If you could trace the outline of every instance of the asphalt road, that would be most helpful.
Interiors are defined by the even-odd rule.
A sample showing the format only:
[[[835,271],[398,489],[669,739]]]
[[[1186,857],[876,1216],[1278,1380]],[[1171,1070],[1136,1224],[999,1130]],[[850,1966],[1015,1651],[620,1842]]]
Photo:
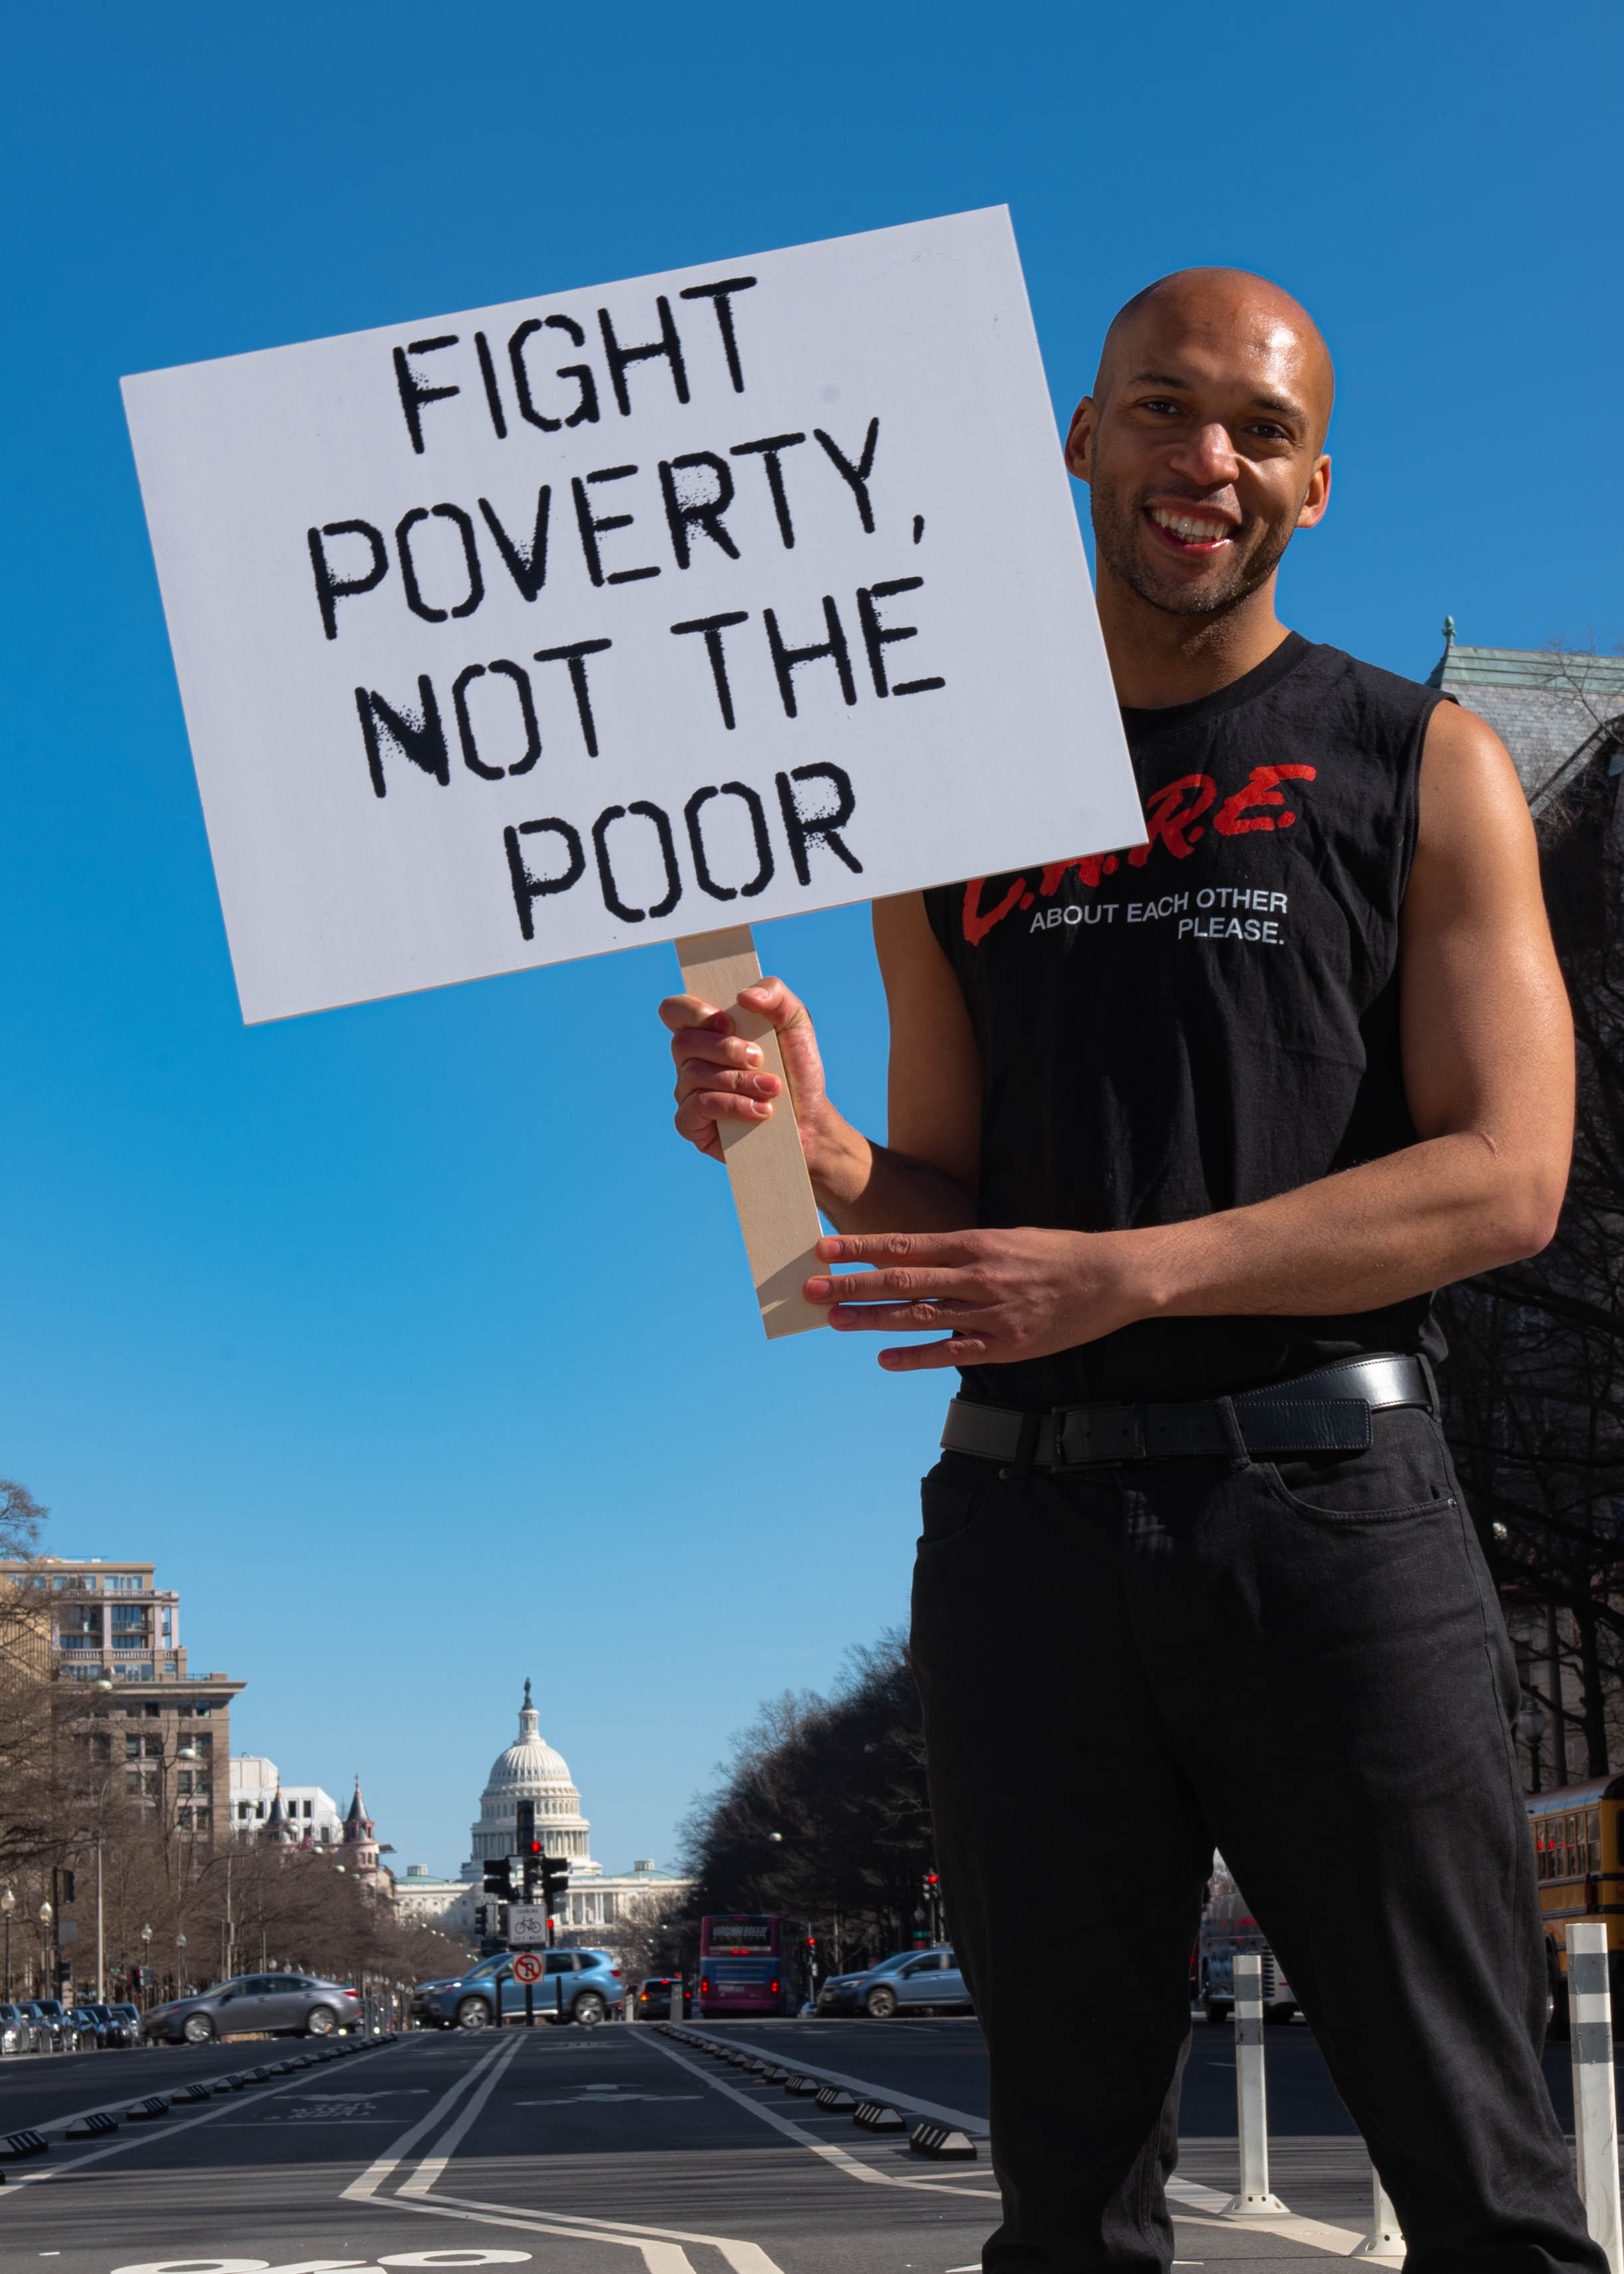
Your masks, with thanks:
[[[421,2035],[304,2064],[228,2093],[212,2090],[226,2075],[308,2052],[287,2041],[8,2060],[0,2065],[0,2135],[34,2126],[52,2143],[46,2157],[7,2164],[0,2199],[0,2264],[18,2274],[338,2274],[338,2270],[521,2266],[545,2274],[972,2274],[997,2211],[985,2147],[985,2065],[973,2021],[703,2024],[676,2035],[650,2025]],[[1197,2023],[1185,2096],[1184,2143],[1174,2200],[1182,2264],[1269,2274],[1348,2255],[1365,2225],[1370,2168],[1305,2028],[1267,2032],[1275,2187],[1297,2216],[1260,2230],[1217,2217],[1235,2178],[1233,2046],[1229,2031]],[[932,2114],[981,2140],[975,2162],[935,2165],[910,2153],[906,2136],[871,2135],[695,2044],[695,2038],[873,2090],[912,2120]],[[68,2139],[69,2121],[97,2108],[120,2114],[119,2129],[102,2137]],[[168,2114],[142,2123],[123,2113],[148,2093],[169,2100]],[[192,2083],[210,2090],[195,2102],[169,2098]]]

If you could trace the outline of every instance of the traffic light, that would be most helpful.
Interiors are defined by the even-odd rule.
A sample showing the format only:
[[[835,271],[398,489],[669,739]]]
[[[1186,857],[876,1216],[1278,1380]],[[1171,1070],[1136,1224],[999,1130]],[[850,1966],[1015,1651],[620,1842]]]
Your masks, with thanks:
[[[545,1856],[539,1858],[541,1880],[545,1905],[550,1913],[555,1912],[560,1899],[568,1889],[570,1868],[568,1859]]]
[[[495,1894],[505,1900],[510,1900],[514,1894],[510,1860],[505,1857],[488,1860],[484,1866],[483,1887],[485,1893]]]
[[[66,1903],[72,1903],[75,1900],[75,1874],[71,1869],[63,1869],[61,1875],[62,1901]]]
[[[516,1831],[518,1852],[522,1862],[524,1895],[526,1901],[534,1901],[542,1860],[541,1842],[537,1835],[536,1818],[537,1808],[534,1801],[521,1800],[516,1804]]]

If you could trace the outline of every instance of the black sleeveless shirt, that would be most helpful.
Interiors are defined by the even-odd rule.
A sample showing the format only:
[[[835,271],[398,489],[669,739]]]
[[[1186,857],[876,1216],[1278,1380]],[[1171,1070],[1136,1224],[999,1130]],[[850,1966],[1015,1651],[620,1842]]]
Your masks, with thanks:
[[[1027,1225],[1091,1231],[1171,1224],[1259,1201],[1416,1141],[1401,1073],[1396,970],[1399,919],[1415,843],[1420,752],[1438,693],[1290,634],[1261,666],[1214,695],[1176,707],[1122,714],[1146,811],[1148,846],[927,892],[928,917],[963,988],[983,1065],[979,1220],[986,1227]],[[1038,1360],[965,1371],[965,1394],[982,1403],[1023,1406],[1209,1397],[1284,1377],[1365,1350],[1442,1352],[1426,1296],[1337,1317],[1169,1318],[1138,1322],[1099,1341]]]

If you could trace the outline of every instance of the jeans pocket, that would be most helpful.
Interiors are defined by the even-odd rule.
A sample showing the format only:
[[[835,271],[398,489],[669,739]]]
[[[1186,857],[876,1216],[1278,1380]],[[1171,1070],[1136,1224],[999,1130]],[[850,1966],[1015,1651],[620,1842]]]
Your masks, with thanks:
[[[967,1532],[977,1517],[997,1472],[994,1465],[972,1456],[947,1451],[921,1482],[921,1530],[917,1547],[921,1550],[939,1547]]]
[[[1453,1479],[1439,1428],[1429,1415],[1413,1408],[1373,1414],[1372,1445],[1363,1451],[1320,1453],[1282,1458],[1264,1465],[1282,1498],[1295,1512],[1328,1521],[1400,1521],[1446,1511],[1455,1507]]]

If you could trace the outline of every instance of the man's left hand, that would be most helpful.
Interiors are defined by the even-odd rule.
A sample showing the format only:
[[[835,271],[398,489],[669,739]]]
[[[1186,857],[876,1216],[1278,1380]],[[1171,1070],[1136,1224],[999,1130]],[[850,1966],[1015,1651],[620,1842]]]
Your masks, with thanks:
[[[819,1240],[818,1254],[827,1262],[872,1264],[868,1272],[808,1279],[803,1289],[808,1302],[830,1306],[830,1324],[838,1330],[897,1332],[948,1329],[948,1340],[887,1348],[878,1355],[881,1366],[900,1372],[1035,1359],[1094,1340],[1144,1315],[1149,1306],[1130,1293],[1123,1236],[1019,1228],[936,1233],[837,1236]]]

